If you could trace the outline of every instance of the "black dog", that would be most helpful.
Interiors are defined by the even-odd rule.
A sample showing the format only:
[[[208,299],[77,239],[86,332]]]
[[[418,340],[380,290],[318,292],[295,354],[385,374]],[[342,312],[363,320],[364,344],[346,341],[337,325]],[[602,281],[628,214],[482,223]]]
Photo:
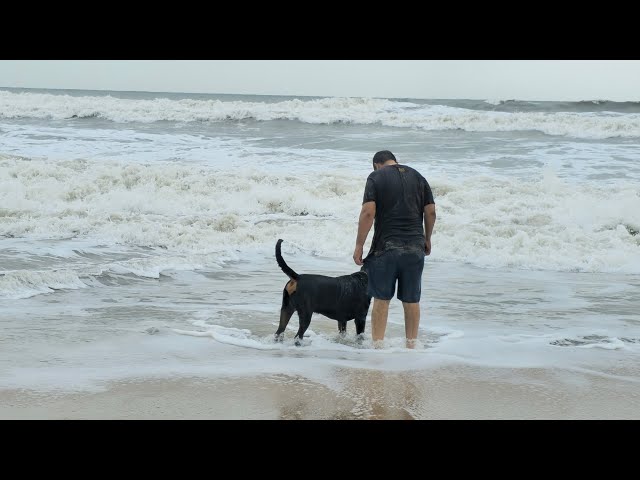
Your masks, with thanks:
[[[346,325],[348,320],[354,319],[358,336],[364,333],[366,318],[370,304],[371,297],[367,295],[367,273],[363,270],[345,276],[333,277],[309,274],[299,275],[286,264],[281,254],[281,244],[284,240],[278,239],[276,246],[276,257],[278,265],[290,279],[284,287],[279,326],[275,334],[276,340],[282,341],[284,331],[294,311],[297,311],[299,319],[299,329],[295,337],[298,346],[310,324],[312,313],[318,313],[338,321],[338,329],[341,334],[346,333]]]

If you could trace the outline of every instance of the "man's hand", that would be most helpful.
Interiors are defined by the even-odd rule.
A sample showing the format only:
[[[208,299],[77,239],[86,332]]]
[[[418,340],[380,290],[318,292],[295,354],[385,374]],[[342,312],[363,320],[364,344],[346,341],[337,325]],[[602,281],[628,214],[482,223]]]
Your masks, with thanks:
[[[368,234],[374,222],[376,207],[375,201],[371,201],[363,203],[359,218],[358,227],[358,232],[355,243],[356,245],[353,256],[354,262],[358,265],[363,265],[363,261],[362,257],[363,253],[363,248]]]
[[[363,246],[356,245],[353,255],[353,259],[356,264],[359,265],[363,265],[363,261],[362,257],[363,253]]]
[[[425,239],[425,252],[427,256],[430,255],[431,251],[431,240],[429,240]]]

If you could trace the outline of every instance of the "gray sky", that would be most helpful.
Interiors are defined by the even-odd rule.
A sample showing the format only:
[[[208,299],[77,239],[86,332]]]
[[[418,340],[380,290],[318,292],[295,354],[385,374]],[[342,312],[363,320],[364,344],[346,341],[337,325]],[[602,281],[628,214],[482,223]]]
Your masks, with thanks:
[[[51,88],[171,92],[378,97],[441,98],[549,100],[591,100],[640,101],[640,60],[161,60],[0,60],[0,87]]]

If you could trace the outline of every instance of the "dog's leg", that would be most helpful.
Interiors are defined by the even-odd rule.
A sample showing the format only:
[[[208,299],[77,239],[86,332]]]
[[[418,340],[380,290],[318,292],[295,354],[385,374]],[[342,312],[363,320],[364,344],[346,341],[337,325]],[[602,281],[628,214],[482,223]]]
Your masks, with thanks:
[[[300,346],[305,333],[310,324],[311,319],[313,311],[302,306],[302,308],[298,309],[299,323],[299,329],[295,337],[295,342],[296,346]]]
[[[357,342],[361,344],[364,338],[364,334],[366,321],[366,311],[365,313],[357,315],[354,320],[354,321],[356,328]]]
[[[295,307],[292,303],[289,295],[285,287],[283,291],[282,307],[281,305],[279,326],[275,334],[275,340],[282,342],[284,336],[283,334],[295,309]]]
[[[346,331],[347,321],[338,321],[338,329],[340,334],[342,335],[346,335]]]

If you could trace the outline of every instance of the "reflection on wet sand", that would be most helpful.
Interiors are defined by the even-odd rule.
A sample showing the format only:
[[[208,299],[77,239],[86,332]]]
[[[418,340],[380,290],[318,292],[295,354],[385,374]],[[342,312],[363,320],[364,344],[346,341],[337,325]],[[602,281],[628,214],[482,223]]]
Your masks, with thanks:
[[[368,369],[341,369],[335,374],[345,389],[338,395],[349,398],[355,403],[350,412],[351,417],[357,419],[388,420],[411,420],[416,419],[419,408],[420,391],[410,376],[406,372],[400,373]]]
[[[410,376],[405,373],[398,373],[364,369],[337,369],[336,374],[336,382],[340,391],[334,391],[310,382],[304,378],[283,376],[271,377],[283,386],[279,391],[277,404],[281,405],[279,419],[324,419],[347,420],[365,419],[376,420],[412,420],[418,418],[420,391]],[[290,389],[294,384],[298,393],[292,397]]]

